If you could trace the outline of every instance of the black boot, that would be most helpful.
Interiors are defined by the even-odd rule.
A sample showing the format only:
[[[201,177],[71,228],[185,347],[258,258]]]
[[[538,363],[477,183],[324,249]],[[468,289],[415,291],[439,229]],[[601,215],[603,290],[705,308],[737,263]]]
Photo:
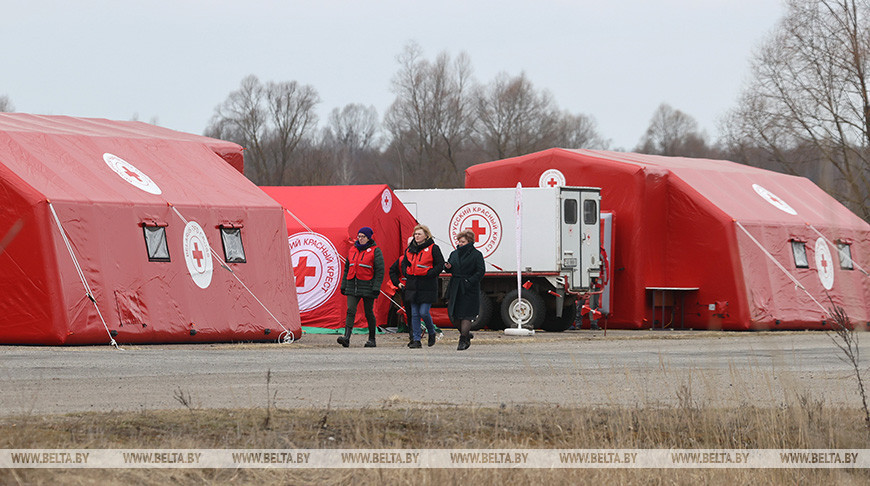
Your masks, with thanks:
[[[368,340],[363,347],[376,347],[376,329],[377,329],[376,325],[370,323],[368,328],[369,334]]]
[[[337,342],[341,345],[346,348],[349,347],[351,332],[352,334],[352,327],[348,326],[346,326],[344,335],[337,338]]]
[[[460,336],[458,345],[457,350],[460,351],[468,349],[470,346],[470,340],[468,336]]]
[[[428,340],[427,345],[430,347],[434,346],[435,342],[436,344],[437,337],[435,333],[430,333],[428,336]]]
[[[408,345],[409,348],[416,349],[422,348],[422,345],[420,341],[415,341],[417,340],[413,341]]]

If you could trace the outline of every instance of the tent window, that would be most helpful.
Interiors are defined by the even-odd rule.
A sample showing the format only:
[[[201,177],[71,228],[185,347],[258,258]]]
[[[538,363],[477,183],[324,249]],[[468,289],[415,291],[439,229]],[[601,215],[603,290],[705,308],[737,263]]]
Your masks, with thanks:
[[[853,270],[853,263],[851,253],[851,246],[849,243],[841,242],[837,242],[836,244],[838,251],[840,263],[840,268],[846,270]]]
[[[584,200],[584,224],[589,225],[593,225],[597,223],[599,218],[598,213],[598,209],[596,200]]]
[[[164,226],[153,226],[143,225],[144,234],[149,262],[170,262],[170,257],[167,242],[165,228]]]
[[[805,242],[792,240],[791,243],[796,268],[809,268],[806,250]]]
[[[564,222],[567,224],[576,224],[578,220],[578,202],[574,199],[564,199],[564,209],[563,213],[564,217]]]
[[[241,236],[241,228],[226,228],[222,227],[221,232],[225,261],[228,263],[246,263],[246,259]]]

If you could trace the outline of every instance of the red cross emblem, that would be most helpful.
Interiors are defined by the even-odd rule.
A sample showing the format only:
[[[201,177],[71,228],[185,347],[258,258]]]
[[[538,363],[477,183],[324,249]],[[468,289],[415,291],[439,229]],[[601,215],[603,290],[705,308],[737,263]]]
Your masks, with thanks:
[[[142,180],[138,174],[132,171],[128,168],[124,166],[124,170],[127,175],[141,182]]]
[[[549,181],[547,181],[547,185],[551,187],[557,186],[558,182],[555,178],[551,177]]]
[[[479,238],[487,233],[487,229],[480,226],[480,221],[477,219],[473,219],[471,228],[463,228],[466,230],[470,230],[474,232],[475,236],[475,243],[480,242],[481,238]]]
[[[316,276],[316,267],[312,266],[309,266],[307,262],[308,258],[307,256],[302,256],[294,267],[295,283],[296,287],[305,287],[305,277],[312,277]]]
[[[821,262],[824,272],[827,273],[828,262],[827,262],[824,254],[822,254],[821,257]]]
[[[199,251],[198,242],[194,242],[194,249],[192,252],[193,258],[196,260],[198,268],[202,267],[202,261],[204,256],[202,251],[200,249]]]

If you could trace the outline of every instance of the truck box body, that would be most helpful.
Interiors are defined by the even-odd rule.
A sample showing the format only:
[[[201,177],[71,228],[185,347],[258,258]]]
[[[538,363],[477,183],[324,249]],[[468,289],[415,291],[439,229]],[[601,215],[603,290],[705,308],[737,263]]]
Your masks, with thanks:
[[[551,188],[521,188],[522,226],[522,272],[530,274],[549,274],[567,279],[568,289],[574,292],[589,289],[592,280],[600,275],[600,223],[599,219],[600,189],[584,187],[555,187]],[[487,264],[487,274],[513,274],[517,273],[516,232],[516,188],[485,188],[481,189],[448,189],[398,190],[394,192],[405,205],[418,222],[429,227],[446,257],[455,244],[454,237],[458,232],[469,229],[475,232],[476,238],[475,246],[481,251]]]

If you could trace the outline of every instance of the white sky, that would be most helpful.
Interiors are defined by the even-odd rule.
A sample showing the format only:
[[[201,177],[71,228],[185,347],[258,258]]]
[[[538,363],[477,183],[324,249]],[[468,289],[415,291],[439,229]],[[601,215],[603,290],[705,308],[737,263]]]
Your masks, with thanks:
[[[322,97],[321,116],[348,103],[374,105],[381,117],[394,98],[389,82],[398,69],[396,57],[410,39],[418,42],[428,60],[445,50],[452,56],[468,52],[477,81],[488,82],[503,70],[514,76],[524,71],[537,88],[550,90],[561,109],[593,115],[603,136],[611,139],[615,148],[631,149],[638,143],[655,108],[664,101],[696,118],[703,129],[715,138],[719,118],[733,106],[748,75],[750,55],[766,37],[784,11],[779,0],[459,0],[340,0],[218,0],[76,1],[5,0],[0,31],[0,95],[8,95],[18,111],[128,120],[134,117],[180,131],[202,133],[217,106],[250,73],[265,81],[296,81],[314,86]]]

